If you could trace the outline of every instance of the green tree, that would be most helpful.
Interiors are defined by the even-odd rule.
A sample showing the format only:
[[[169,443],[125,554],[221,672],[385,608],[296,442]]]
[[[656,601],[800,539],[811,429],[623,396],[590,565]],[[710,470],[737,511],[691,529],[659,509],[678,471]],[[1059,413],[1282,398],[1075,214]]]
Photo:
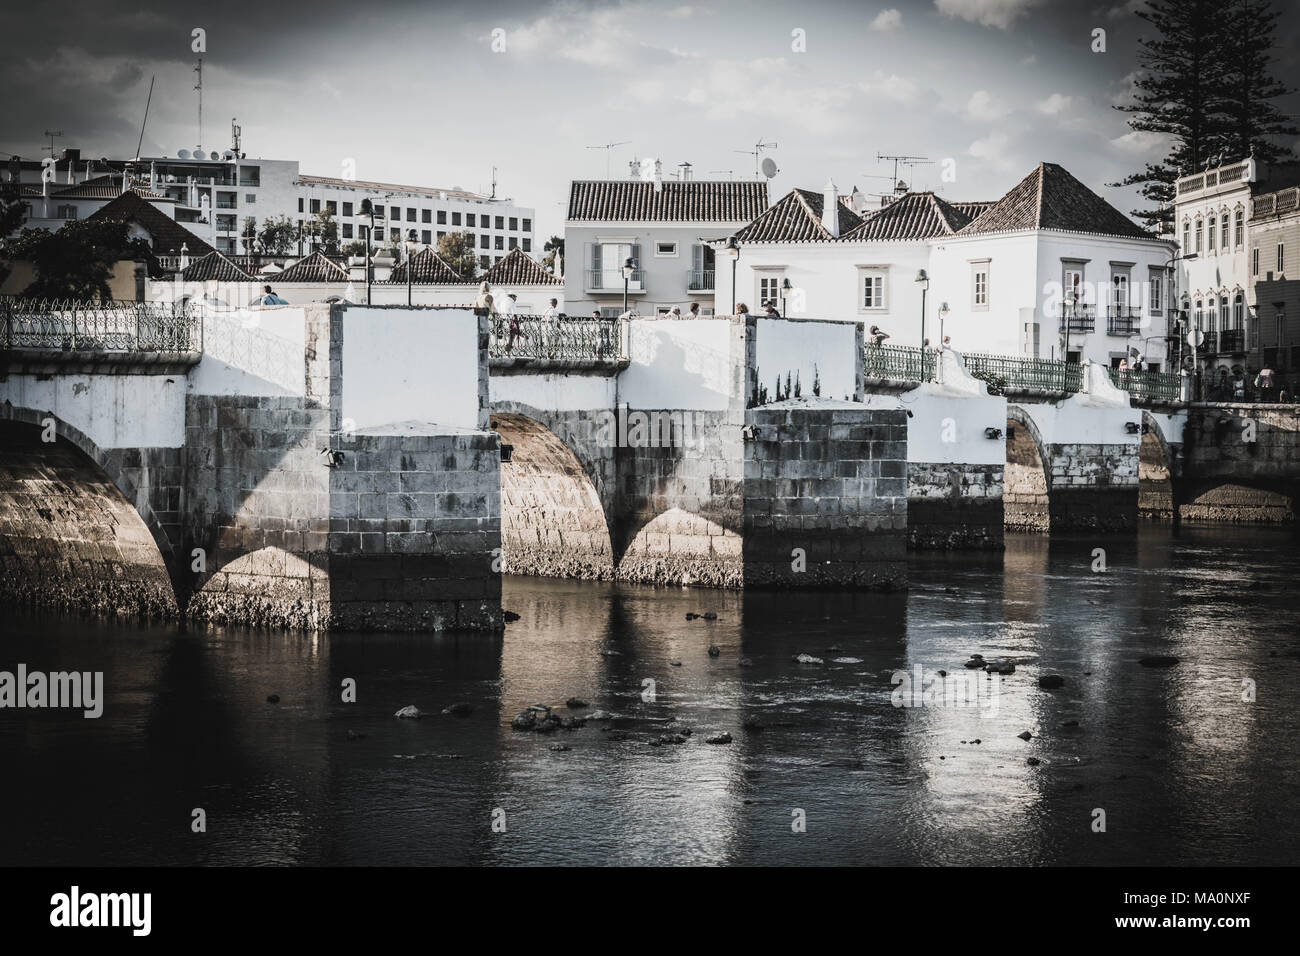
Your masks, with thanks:
[[[1272,163],[1284,158],[1295,160],[1272,140],[1276,137],[1297,135],[1300,131],[1277,107],[1275,100],[1294,91],[1273,76],[1275,35],[1279,12],[1272,9],[1268,0],[1230,0],[1224,24],[1225,42],[1224,68],[1225,78],[1222,107],[1224,123],[1223,142],[1227,160],[1243,158],[1253,152],[1257,159]]]
[[[562,258],[565,254],[565,241],[563,237],[553,235],[544,243],[543,250],[545,254],[543,258],[543,265],[554,273],[555,270],[557,253]]]
[[[142,260],[154,264],[152,252],[143,240],[130,238],[126,221],[103,219],[72,220],[56,232],[40,229],[26,229],[6,246],[5,255],[12,260],[26,260],[33,263],[37,279],[21,294],[37,298],[76,299],[109,299],[112,295],[108,282],[115,264],[123,259]]]
[[[312,222],[314,227],[312,234],[327,255],[337,255],[339,250],[338,233],[338,228],[333,216],[327,209],[323,209],[315,215]]]
[[[14,182],[0,183],[0,260],[12,258],[7,248],[12,241],[9,237],[18,230],[26,218],[26,214],[18,183]],[[6,279],[11,270],[5,262],[0,261],[0,284]]]
[[[264,219],[261,237],[263,246],[267,252],[273,255],[286,255],[292,251],[299,238],[297,225],[294,221],[283,215],[275,219],[268,218]]]
[[[461,278],[472,279],[477,275],[477,258],[472,242],[465,232],[451,232],[440,237],[437,242],[437,254],[448,263]]]

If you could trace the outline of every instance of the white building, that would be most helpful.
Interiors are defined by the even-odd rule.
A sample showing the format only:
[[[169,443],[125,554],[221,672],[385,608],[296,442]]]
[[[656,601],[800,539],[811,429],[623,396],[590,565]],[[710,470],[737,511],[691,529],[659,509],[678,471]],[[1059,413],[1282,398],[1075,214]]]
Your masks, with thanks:
[[[853,211],[831,183],[820,193],[796,189],[735,235],[739,248],[734,295],[756,313],[764,301],[776,301],[783,314],[865,322],[889,333],[889,344],[917,346],[922,343],[922,294],[925,298],[925,338],[936,345],[946,336],[958,351],[1091,360],[1109,366],[1140,355],[1154,370],[1166,367],[1168,297],[1166,270],[1174,244],[1151,236],[1057,165],[1044,162],[997,202],[948,202],[932,193],[908,193],[878,210]],[[720,259],[719,302],[733,294],[726,264]],[[916,281],[923,269],[929,282]]]

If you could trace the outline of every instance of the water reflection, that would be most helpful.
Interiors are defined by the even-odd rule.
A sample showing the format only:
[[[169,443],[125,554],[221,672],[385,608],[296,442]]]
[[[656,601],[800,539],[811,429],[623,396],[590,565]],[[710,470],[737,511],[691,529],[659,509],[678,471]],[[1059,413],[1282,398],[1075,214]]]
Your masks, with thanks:
[[[1279,531],[1151,528],[1126,538],[1013,537],[1005,554],[928,555],[913,559],[911,590],[895,594],[739,593],[535,579],[508,579],[505,605],[521,615],[502,639],[476,635],[313,635],[92,623],[60,617],[9,615],[0,668],[105,670],[105,717],[29,710],[0,712],[0,753],[12,784],[0,791],[0,863],[548,864],[729,863],[1052,864],[1291,862],[1300,848],[1294,788],[1300,769],[1296,751],[1300,614],[1291,595],[1294,538]],[[991,711],[974,707],[894,707],[890,675],[899,670],[967,676],[962,663],[974,654],[1014,661]],[[535,703],[576,714],[604,711],[611,718],[548,734],[511,730],[510,718]],[[686,743],[651,744],[684,724],[694,731]],[[1139,666],[1149,654],[1179,657],[1171,669]],[[393,711],[412,703],[430,716],[397,721]],[[190,831],[194,807],[207,811],[208,833]],[[1065,679],[1058,690],[1038,686],[1046,674]],[[472,706],[465,716],[441,713],[454,702]],[[1255,680],[1256,700],[1243,700],[1244,679]],[[563,707],[572,696],[591,703],[585,711]],[[357,702],[342,699],[348,681],[356,681]],[[704,738],[726,732],[731,744],[709,745]],[[1106,814],[1106,832],[1093,832],[1098,809]]]

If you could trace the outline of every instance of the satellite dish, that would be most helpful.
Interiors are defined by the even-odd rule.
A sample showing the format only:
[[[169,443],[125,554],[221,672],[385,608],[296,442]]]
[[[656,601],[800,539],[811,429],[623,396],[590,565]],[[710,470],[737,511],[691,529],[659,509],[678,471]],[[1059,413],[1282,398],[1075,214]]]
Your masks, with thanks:
[[[179,159],[190,159],[190,151],[187,149],[180,149],[177,154]]]
[[[226,160],[230,160],[234,159],[234,152],[231,150],[226,150],[223,154],[223,158]]]
[[[211,151],[209,155],[210,159],[214,161],[218,160],[221,158],[219,153],[216,151]]]
[[[776,164],[769,156],[762,160],[760,168],[764,176],[768,179],[773,178],[779,170]]]

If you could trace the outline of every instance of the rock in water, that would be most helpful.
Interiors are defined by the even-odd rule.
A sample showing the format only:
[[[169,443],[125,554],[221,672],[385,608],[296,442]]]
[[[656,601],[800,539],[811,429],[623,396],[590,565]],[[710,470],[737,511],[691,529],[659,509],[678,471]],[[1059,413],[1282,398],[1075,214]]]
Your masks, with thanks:
[[[1006,675],[1015,673],[1015,664],[1008,661],[995,661],[989,662],[985,665],[985,671],[989,673],[996,673]]]
[[[697,613],[693,612],[686,612],[685,618],[689,621],[694,620],[701,617],[701,615]]]
[[[473,705],[467,702],[455,702],[446,707],[441,713],[461,717],[467,716],[473,712]]]
[[[824,663],[822,659],[805,653],[802,653],[797,655],[793,658],[796,662],[806,664],[822,664]]]
[[[718,616],[715,612],[710,611],[703,614],[703,618],[710,621],[717,620]]]
[[[268,703],[280,703],[280,698],[278,694],[270,694],[266,699]]]
[[[531,710],[527,710],[517,715],[511,722],[511,728],[518,730],[532,730],[535,726],[537,721],[536,712]]]
[[[520,616],[518,613],[510,611],[503,611],[503,622],[509,623],[520,620]]]
[[[711,657],[716,657],[720,656],[720,648],[715,645],[710,645],[708,649],[708,655]]]
[[[589,706],[589,703],[585,700],[574,697],[566,699],[566,707],[573,709],[585,708]]]
[[[1139,661],[1140,665],[1146,667],[1170,667],[1179,663],[1179,658],[1172,656],[1156,656],[1143,657]]]
[[[1033,735],[1029,731],[1025,731],[1017,735],[1020,739],[1027,741],[1031,739]]]
[[[1027,765],[1032,766],[1036,766],[1040,764],[1040,759],[1035,757],[1029,757],[1026,761]]]
[[[1041,689],[1056,689],[1062,687],[1065,682],[1063,677],[1059,675],[1044,675],[1039,678],[1038,683]]]
[[[726,732],[723,732],[716,735],[706,738],[706,744],[729,744],[732,742],[732,738],[730,734]]]
[[[418,719],[423,716],[422,712],[413,705],[408,705],[396,711],[394,717],[405,719]]]

